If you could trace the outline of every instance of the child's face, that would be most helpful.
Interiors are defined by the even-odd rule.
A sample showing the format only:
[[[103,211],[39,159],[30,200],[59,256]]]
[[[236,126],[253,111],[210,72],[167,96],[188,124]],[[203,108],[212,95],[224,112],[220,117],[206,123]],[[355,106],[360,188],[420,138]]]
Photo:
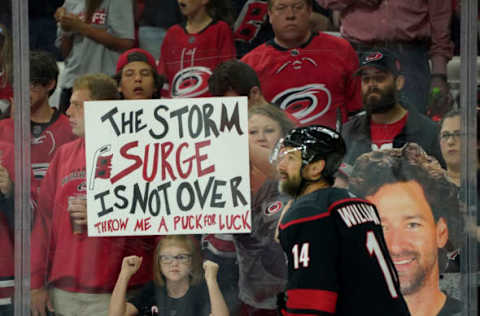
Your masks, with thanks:
[[[194,15],[199,11],[205,7],[205,6],[208,2],[208,0],[178,0],[179,7],[182,14],[186,17],[188,17]]]
[[[178,281],[188,279],[189,275],[191,271],[191,267],[192,257],[190,252],[184,246],[173,244],[166,244],[160,251],[160,261],[161,271],[167,281]]]

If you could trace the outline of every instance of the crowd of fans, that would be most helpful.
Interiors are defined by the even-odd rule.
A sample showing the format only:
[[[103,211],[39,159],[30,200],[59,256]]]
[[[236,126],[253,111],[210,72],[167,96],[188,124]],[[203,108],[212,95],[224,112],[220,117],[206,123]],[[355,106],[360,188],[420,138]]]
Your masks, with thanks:
[[[347,145],[346,156],[338,171],[335,186],[348,187],[357,194],[379,203],[379,216],[393,227],[395,219],[384,199],[389,194],[399,195],[416,189],[424,193],[430,205],[429,222],[408,224],[430,226],[438,232],[428,247],[407,249],[421,258],[426,250],[432,263],[424,266],[426,282],[401,275],[400,282],[419,282],[419,286],[401,287],[412,315],[453,315],[460,312],[461,305],[440,281],[442,273],[457,273],[464,219],[459,210],[457,197],[461,184],[460,142],[462,131],[458,106],[450,96],[446,66],[456,50],[450,22],[459,17],[457,1],[347,0],[88,0],[43,1],[30,1],[30,81],[32,196],[35,202],[32,238],[32,315],[45,315],[53,311],[59,315],[167,315],[176,315],[277,315],[277,293],[284,290],[287,274],[284,253],[275,238],[278,221],[290,198],[278,190],[278,172],[268,159],[276,144],[292,127],[320,124],[340,131]],[[85,194],[85,134],[83,103],[90,100],[143,99],[223,96],[248,96],[248,120],[252,215],[251,234],[153,237],[95,238],[86,236],[86,201],[72,197]],[[0,315],[13,315],[13,167],[13,88],[11,21],[0,13],[0,234],[5,245],[0,261]],[[385,238],[392,256],[401,248],[394,241],[392,228]],[[416,172],[424,167],[436,180],[415,180]],[[386,183],[409,183],[395,191],[382,191]],[[59,104],[53,104],[48,100],[58,86],[60,93]],[[432,201],[437,196],[446,199],[442,208]],[[468,224],[468,231],[478,237],[477,225]],[[442,105],[431,101],[440,95],[444,96]],[[435,297],[428,306],[422,304],[429,296]],[[60,74],[57,64],[61,61],[65,64]],[[403,234],[416,234],[413,228]]]

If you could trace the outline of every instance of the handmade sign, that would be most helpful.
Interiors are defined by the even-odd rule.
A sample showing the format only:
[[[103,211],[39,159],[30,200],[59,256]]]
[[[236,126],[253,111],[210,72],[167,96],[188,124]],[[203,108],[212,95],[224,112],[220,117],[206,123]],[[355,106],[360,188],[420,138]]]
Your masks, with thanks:
[[[242,233],[251,231],[247,109],[247,97],[230,97],[223,98],[171,99],[115,101],[97,101],[85,103],[88,231],[88,236],[115,236],[166,234]]]

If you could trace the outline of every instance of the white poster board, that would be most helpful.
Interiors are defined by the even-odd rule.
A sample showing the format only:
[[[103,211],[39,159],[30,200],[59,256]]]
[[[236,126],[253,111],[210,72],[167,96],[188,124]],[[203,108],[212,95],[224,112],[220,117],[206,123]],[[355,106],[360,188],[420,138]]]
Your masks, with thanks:
[[[243,97],[219,98],[99,101],[85,103],[88,236],[161,235],[170,234],[237,233],[250,232],[251,228],[247,98]]]

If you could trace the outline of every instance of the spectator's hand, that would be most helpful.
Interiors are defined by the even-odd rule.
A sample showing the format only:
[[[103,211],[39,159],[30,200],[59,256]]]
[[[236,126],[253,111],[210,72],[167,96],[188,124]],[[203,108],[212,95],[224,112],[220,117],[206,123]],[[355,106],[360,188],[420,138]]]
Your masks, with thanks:
[[[143,258],[142,257],[134,256],[129,256],[123,258],[121,270],[120,274],[125,277],[129,279],[131,277],[138,271],[142,263]]]
[[[203,268],[205,272],[205,279],[207,282],[214,281],[216,282],[217,280],[217,276],[219,268],[219,266],[218,264],[214,262],[209,260],[205,260],[203,264]]]
[[[65,13],[60,19],[59,22],[63,30],[69,32],[81,33],[84,28],[85,28],[86,24],[77,16],[69,13]]]
[[[438,88],[442,94],[446,95],[447,94],[450,92],[449,86],[445,78],[443,78],[437,75],[438,76],[433,75],[431,78],[431,90],[429,91],[433,91],[434,88]]]
[[[31,290],[31,302],[32,316],[47,316],[46,309],[51,312],[55,312],[52,304],[49,298],[47,289],[43,287],[42,288],[36,289]]]
[[[66,9],[64,7],[61,7],[57,8],[57,9],[54,14],[54,17],[57,22],[60,22],[61,18],[66,14]]]
[[[69,209],[70,215],[74,223],[78,225],[87,225],[87,210],[86,203],[87,203],[86,199],[74,199],[69,202]]]
[[[450,92],[449,86],[445,79],[437,76],[432,76],[431,83],[431,87],[428,106],[427,107],[427,115],[431,118],[436,121],[440,120],[443,116],[445,114],[452,109],[454,102],[453,97]]]
[[[8,172],[6,168],[1,165],[0,166],[0,191],[6,198],[10,198],[12,194],[13,190],[13,184],[11,180]]]

